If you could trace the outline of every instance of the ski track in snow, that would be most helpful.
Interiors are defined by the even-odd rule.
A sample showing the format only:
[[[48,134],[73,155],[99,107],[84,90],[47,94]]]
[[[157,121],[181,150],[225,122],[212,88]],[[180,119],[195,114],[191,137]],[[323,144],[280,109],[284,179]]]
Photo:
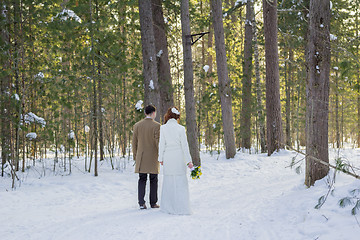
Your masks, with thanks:
[[[223,153],[219,156],[202,153],[202,175],[200,180],[189,180],[191,202],[194,214],[189,216],[182,216],[166,214],[157,209],[139,210],[137,202],[137,183],[138,175],[133,173],[133,168],[131,160],[124,171],[111,170],[108,162],[102,163],[99,172],[99,178],[88,173],[84,174],[74,168],[71,175],[57,176],[47,173],[46,177],[38,178],[32,171],[21,176],[26,179],[16,191],[10,191],[11,179],[0,177],[0,235],[2,240],[55,240],[84,239],[88,240],[115,239],[148,240],[157,239],[251,239],[320,239],[357,239],[360,234],[360,227],[350,212],[351,207],[339,208],[337,202],[343,197],[348,196],[349,191],[359,186],[359,181],[342,174],[337,175],[334,195],[330,195],[321,210],[314,209],[318,199],[327,192],[326,178],[317,181],[314,187],[307,189],[304,185],[304,173],[297,175],[293,169],[287,167],[296,153],[284,150],[269,157],[265,154],[249,154],[238,152],[234,159],[226,160]],[[343,150],[341,155],[360,167],[360,149]],[[162,178],[160,173],[158,195],[161,196]],[[335,151],[330,151],[330,159],[335,159]],[[82,161],[73,162],[82,168]],[[147,187],[146,201],[148,199],[149,185]]]

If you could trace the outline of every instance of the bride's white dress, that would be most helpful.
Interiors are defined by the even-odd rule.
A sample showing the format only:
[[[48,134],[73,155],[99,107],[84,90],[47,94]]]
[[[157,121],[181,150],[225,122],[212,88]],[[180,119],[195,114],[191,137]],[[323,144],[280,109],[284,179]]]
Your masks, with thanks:
[[[191,161],[191,158],[184,126],[179,125],[175,119],[169,119],[168,122],[160,127],[159,156],[159,161],[163,163],[163,182],[160,207],[161,211],[173,214],[190,214],[192,213],[190,205],[187,171],[187,163]]]

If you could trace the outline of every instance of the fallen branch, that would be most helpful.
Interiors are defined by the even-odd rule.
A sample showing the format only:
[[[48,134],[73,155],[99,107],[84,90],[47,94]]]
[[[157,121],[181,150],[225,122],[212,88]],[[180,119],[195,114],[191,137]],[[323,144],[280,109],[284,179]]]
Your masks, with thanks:
[[[286,144],[283,145],[289,148],[289,149],[294,151],[305,156],[305,157],[309,157],[317,162],[329,167],[333,168],[334,169],[340,171],[357,179],[360,179],[360,176],[345,169],[339,168],[329,163],[317,158],[313,156],[311,156],[295,149],[290,146]]]

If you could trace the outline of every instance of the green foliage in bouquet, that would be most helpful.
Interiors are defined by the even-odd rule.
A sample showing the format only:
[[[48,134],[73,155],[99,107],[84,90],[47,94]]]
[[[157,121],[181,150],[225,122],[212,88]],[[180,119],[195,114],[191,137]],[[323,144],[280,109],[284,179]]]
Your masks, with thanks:
[[[192,179],[200,179],[200,177],[202,174],[201,170],[201,166],[195,166],[197,167],[193,167],[191,170],[191,175],[190,175]]]

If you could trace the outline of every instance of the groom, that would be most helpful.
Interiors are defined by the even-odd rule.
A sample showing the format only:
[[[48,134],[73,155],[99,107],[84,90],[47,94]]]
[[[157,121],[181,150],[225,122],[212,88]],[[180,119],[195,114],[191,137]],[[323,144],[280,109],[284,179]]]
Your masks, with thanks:
[[[133,132],[132,148],[133,152],[133,157],[136,163],[135,168],[135,173],[139,173],[138,188],[138,202],[140,206],[140,209],[147,209],[144,199],[147,179],[148,173],[150,180],[150,202],[151,208],[159,208],[157,196],[158,180],[158,175],[160,171],[160,168],[158,160],[158,149],[160,129],[160,124],[154,120],[156,116],[156,109],[153,105],[149,105],[145,107],[145,112],[146,118],[138,122],[134,125]]]

